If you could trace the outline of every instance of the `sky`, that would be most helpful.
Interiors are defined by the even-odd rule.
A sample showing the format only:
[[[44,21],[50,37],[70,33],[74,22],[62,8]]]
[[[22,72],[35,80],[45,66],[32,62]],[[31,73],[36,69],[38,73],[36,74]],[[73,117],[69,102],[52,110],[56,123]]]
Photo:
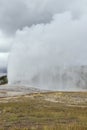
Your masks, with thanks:
[[[38,0],[0,0],[0,69],[4,69],[8,68],[9,76],[10,77],[14,76],[13,77],[18,75],[22,79],[25,71],[27,71],[28,65],[29,67],[29,71],[32,72],[31,76],[36,73],[37,70],[44,71],[44,69],[50,68],[54,68],[54,66],[67,66],[74,65],[78,66],[83,65],[87,65],[87,0],[42,0],[44,1]],[[26,78],[28,75],[26,72],[25,76]],[[33,66],[36,65],[36,68]],[[24,70],[22,73],[21,70]],[[49,66],[48,65],[49,62]]]

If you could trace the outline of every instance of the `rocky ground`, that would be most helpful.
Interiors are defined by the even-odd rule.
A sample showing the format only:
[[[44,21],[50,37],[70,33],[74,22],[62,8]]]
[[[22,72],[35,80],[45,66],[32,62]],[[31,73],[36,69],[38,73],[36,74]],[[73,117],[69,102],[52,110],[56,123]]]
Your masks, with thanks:
[[[0,97],[3,97],[1,98],[6,97],[11,97],[15,96],[24,95],[32,93],[44,92],[46,90],[42,90],[31,87],[27,86],[17,86],[19,85],[15,86],[13,85],[9,85],[5,84],[7,85],[1,85],[0,88]]]

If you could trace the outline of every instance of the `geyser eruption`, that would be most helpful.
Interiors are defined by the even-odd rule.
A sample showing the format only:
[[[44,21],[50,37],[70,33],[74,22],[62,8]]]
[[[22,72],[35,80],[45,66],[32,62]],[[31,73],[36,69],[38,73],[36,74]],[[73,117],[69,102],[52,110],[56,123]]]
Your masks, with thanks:
[[[23,84],[40,88],[45,89],[64,89],[62,90],[70,89],[83,88],[87,88],[87,66],[86,68],[87,62],[87,35],[86,37],[87,31],[87,15],[86,11],[82,8],[78,8],[81,6],[82,2],[80,1],[79,7],[78,5],[79,1],[77,0],[70,3],[70,1],[67,5],[63,5],[60,10],[56,8],[55,10],[55,5],[56,5],[58,0],[55,0],[55,4],[51,5],[48,6],[48,2],[50,4],[49,0],[47,0],[47,1],[44,5],[42,13],[43,15],[44,13],[43,18],[38,14],[40,14],[38,11],[37,16],[37,23],[39,24],[36,24],[36,20],[32,19],[31,14],[30,17],[30,23],[32,20],[32,26],[28,25],[21,30],[17,30],[9,59],[8,66],[8,76],[9,84]],[[42,5],[42,4],[43,3],[38,0],[37,1],[39,6]],[[73,3],[77,5],[74,9],[73,4]],[[32,10],[37,7],[33,6],[32,5]],[[87,1],[84,0],[83,4]],[[47,17],[45,18],[46,14],[47,13]],[[49,14],[46,12],[48,12],[49,9]],[[39,18],[39,23],[38,20],[38,16]]]

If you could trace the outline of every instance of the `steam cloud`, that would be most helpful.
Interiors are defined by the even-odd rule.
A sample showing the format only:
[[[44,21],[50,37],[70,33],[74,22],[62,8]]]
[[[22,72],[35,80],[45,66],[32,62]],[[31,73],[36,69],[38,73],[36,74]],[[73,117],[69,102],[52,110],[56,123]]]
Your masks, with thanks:
[[[87,1],[85,0],[42,0],[44,1],[39,0],[33,1],[35,0],[24,0],[26,1],[20,0],[7,0],[11,3],[10,7],[5,1],[1,1],[2,5],[5,2],[6,9],[5,7],[4,11],[2,8],[2,14],[6,15],[6,21],[3,22],[3,15],[0,18],[0,22],[1,27],[4,32],[9,32],[9,35],[14,35],[12,49],[9,57],[8,68],[8,76],[9,84],[20,84],[18,83],[32,85],[32,86],[46,89],[63,89],[80,87],[87,88],[87,84],[86,80],[87,74],[87,35]],[[18,9],[16,11],[15,8],[17,4]],[[8,7],[10,9],[7,11]]]

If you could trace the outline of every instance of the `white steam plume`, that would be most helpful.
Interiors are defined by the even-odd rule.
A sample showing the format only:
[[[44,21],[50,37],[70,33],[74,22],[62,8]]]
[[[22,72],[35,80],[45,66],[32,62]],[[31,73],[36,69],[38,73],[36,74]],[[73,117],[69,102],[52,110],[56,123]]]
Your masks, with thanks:
[[[85,67],[79,67],[82,66],[86,66],[87,64],[87,15],[86,8],[82,8],[84,4],[87,8],[87,1],[83,0],[83,2],[77,0],[70,3],[67,1],[68,2],[67,6],[61,6],[61,13],[55,7],[57,0],[55,0],[55,4],[53,4],[48,0],[47,1],[43,1],[47,3],[46,4],[43,9],[43,16],[39,15],[41,11],[38,11],[37,15],[33,13],[35,17],[35,21],[31,22],[32,18],[30,14],[29,16],[31,25],[33,26],[29,27],[26,27],[25,26],[23,30],[18,30],[15,37],[14,44],[12,48],[11,55],[9,56],[8,73],[8,77],[9,83],[14,84],[16,83],[27,84],[31,85],[35,87],[51,89],[55,89],[64,88],[62,89],[81,87],[86,88],[87,84],[86,80],[87,74],[87,68]],[[36,10],[36,4],[40,6],[41,2],[38,0],[35,4],[35,8],[31,6],[31,10]],[[52,14],[51,19],[47,20],[46,19],[46,18],[50,17],[50,13]],[[33,25],[31,24],[36,24],[36,20],[37,21],[38,25]],[[42,22],[39,22],[40,17],[42,20]],[[48,7],[48,3],[51,4],[52,5]],[[48,23],[45,23],[45,19]],[[60,0],[59,1],[61,4]],[[42,10],[42,5],[41,8]]]

